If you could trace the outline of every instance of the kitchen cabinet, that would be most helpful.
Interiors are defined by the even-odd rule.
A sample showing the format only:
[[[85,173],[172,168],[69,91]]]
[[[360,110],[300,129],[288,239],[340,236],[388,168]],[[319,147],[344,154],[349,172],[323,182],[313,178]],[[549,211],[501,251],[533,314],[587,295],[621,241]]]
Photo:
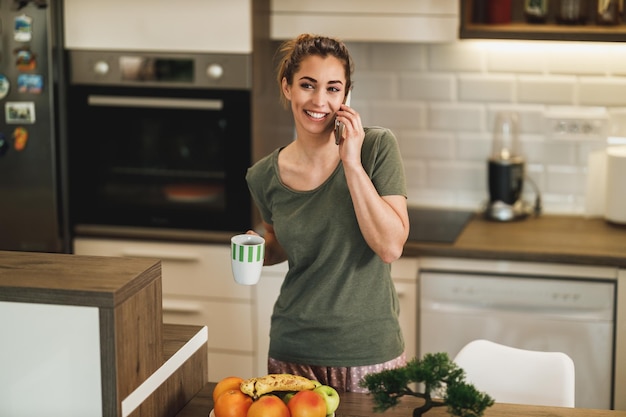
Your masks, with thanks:
[[[512,1],[511,23],[491,24],[477,22],[477,18],[473,15],[474,5],[480,2],[486,5],[487,1],[471,0],[462,0],[461,5],[460,30],[459,35],[461,39],[512,39],[535,40],[582,41],[626,41],[626,25],[622,24],[612,25],[596,25],[595,1],[589,1],[589,12],[586,24],[574,25],[556,24],[556,1],[549,2],[550,9],[545,23],[527,23],[524,17],[522,1]]]
[[[256,375],[265,375],[267,372],[267,362],[269,347],[269,334],[272,311],[288,268],[287,261],[276,265],[263,267],[262,274],[259,282],[254,288],[256,302],[254,315],[257,346],[255,365],[255,371]]]
[[[267,362],[269,343],[270,320],[274,304],[277,298],[288,267],[286,262],[276,265],[264,267],[260,282],[254,287],[256,303],[255,308],[256,336],[257,340],[256,365],[255,371],[257,375],[263,375],[267,373]],[[400,305],[400,324],[405,341],[407,358],[412,358],[416,356],[417,344],[417,280],[418,262],[417,258],[404,257],[392,263],[391,275],[397,291]]]
[[[382,42],[452,42],[458,38],[459,0],[440,0],[436,1],[418,0],[390,0],[382,2],[375,0],[346,0],[339,2],[335,0],[320,0],[313,2],[303,2],[288,0],[271,0],[270,37],[279,40],[293,38],[304,32],[323,34],[338,37],[345,41]]]
[[[189,0],[167,1],[136,0],[132,1],[113,0],[88,1],[84,0],[64,0],[64,24],[65,48],[71,49],[129,51],[152,51],[231,53],[248,54],[252,52],[252,0]]]
[[[405,349],[407,360],[417,356],[417,343],[418,339],[417,330],[418,306],[417,299],[418,295],[417,284],[418,258],[402,257],[392,264],[391,275],[397,292],[400,305],[400,315],[399,319],[405,342]]]
[[[163,310],[163,323],[175,324],[200,325],[208,327],[208,379],[214,382],[230,375],[236,375],[246,378],[254,376],[254,359],[255,345],[252,322],[254,303],[251,287],[236,284],[232,277],[230,259],[230,246],[226,244],[209,244],[92,238],[77,238],[74,242],[75,253],[81,255],[114,256],[123,257],[160,259],[162,264]]]

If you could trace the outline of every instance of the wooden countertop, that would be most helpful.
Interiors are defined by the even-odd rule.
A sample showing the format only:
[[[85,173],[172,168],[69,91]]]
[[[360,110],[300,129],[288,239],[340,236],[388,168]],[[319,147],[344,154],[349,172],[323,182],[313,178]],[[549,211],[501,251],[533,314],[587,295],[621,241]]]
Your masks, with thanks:
[[[544,215],[513,222],[496,222],[488,220],[477,214],[467,225],[453,244],[408,241],[405,247],[404,256],[439,256],[484,259],[503,259],[515,261],[549,262],[603,266],[612,266],[626,268],[626,226],[611,224],[602,219],[577,216],[564,216]]]
[[[158,259],[119,258],[102,257],[11,251],[0,251],[0,301],[39,302],[55,304],[81,305],[111,308],[120,305],[139,290],[154,282],[161,274],[161,265]]]
[[[599,266],[612,266],[626,268],[626,225],[611,224],[600,218],[586,218],[582,216],[543,215],[512,222],[498,222],[486,220],[482,215],[476,213],[453,244],[410,241],[405,244],[404,256],[420,257],[425,256],[437,256],[536,262],[550,262]],[[209,232],[171,231],[139,228],[82,226],[81,233],[88,236],[119,238],[133,238],[218,244],[229,244],[231,236],[238,232]]]
[[[500,403],[496,403],[485,411],[484,417],[626,417],[626,411],[606,410],[595,410],[576,408],[534,406]],[[370,397],[366,394],[344,393],[340,395],[340,406],[336,413],[336,417],[375,417],[379,415],[390,417],[411,417],[413,409],[421,404],[420,400],[416,398],[404,398],[399,405],[381,414],[373,412],[373,404]],[[209,383],[178,413],[176,417],[207,417],[213,406],[211,395],[215,383]],[[426,412],[425,417],[450,417],[445,407],[436,407]]]

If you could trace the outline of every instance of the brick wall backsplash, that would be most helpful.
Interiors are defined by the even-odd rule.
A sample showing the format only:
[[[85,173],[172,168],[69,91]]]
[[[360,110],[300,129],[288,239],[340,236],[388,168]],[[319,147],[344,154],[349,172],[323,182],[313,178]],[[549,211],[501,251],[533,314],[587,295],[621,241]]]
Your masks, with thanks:
[[[356,64],[354,91],[351,104],[360,112],[365,125],[378,125],[391,128],[397,136],[405,164],[410,204],[458,208],[480,209],[486,200],[486,160],[491,150],[493,120],[498,111],[509,110],[518,112],[520,119],[520,137],[529,175],[541,190],[545,213],[562,214],[584,214],[588,156],[591,151],[606,147],[606,135],[599,134],[573,139],[560,139],[549,133],[544,112],[555,108],[578,112],[605,110],[610,114],[615,108],[626,107],[626,44],[589,42],[487,41],[463,41],[450,44],[410,44],[348,43]],[[533,200],[533,188],[527,184],[525,191],[527,198]]]

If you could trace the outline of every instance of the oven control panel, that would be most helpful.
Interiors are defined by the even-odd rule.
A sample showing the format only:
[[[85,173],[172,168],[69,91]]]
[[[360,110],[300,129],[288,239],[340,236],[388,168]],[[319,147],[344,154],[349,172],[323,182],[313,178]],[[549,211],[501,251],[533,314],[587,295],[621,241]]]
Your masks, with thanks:
[[[160,54],[131,52],[82,51],[70,51],[70,63],[71,73],[70,82],[74,84],[159,87],[190,88],[251,89],[251,56],[247,54],[187,54],[165,53]]]

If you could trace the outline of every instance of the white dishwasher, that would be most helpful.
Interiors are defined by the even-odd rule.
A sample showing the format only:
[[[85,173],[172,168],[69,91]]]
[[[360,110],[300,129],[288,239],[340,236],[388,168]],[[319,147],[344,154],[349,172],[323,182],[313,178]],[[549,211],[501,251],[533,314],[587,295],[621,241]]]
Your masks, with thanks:
[[[540,265],[540,270],[521,272],[515,268],[504,268],[517,271],[484,272],[477,269],[461,272],[421,268],[419,276],[420,312],[419,328],[420,355],[431,352],[447,352],[452,359],[465,344],[475,339],[486,339],[523,349],[566,352],[573,360],[576,368],[576,407],[606,409],[612,408],[614,352],[615,281],[610,279],[612,269],[590,268],[603,273],[585,278],[580,269],[585,267],[560,266],[551,272],[550,265]],[[574,274],[563,274],[563,268],[573,268]]]

